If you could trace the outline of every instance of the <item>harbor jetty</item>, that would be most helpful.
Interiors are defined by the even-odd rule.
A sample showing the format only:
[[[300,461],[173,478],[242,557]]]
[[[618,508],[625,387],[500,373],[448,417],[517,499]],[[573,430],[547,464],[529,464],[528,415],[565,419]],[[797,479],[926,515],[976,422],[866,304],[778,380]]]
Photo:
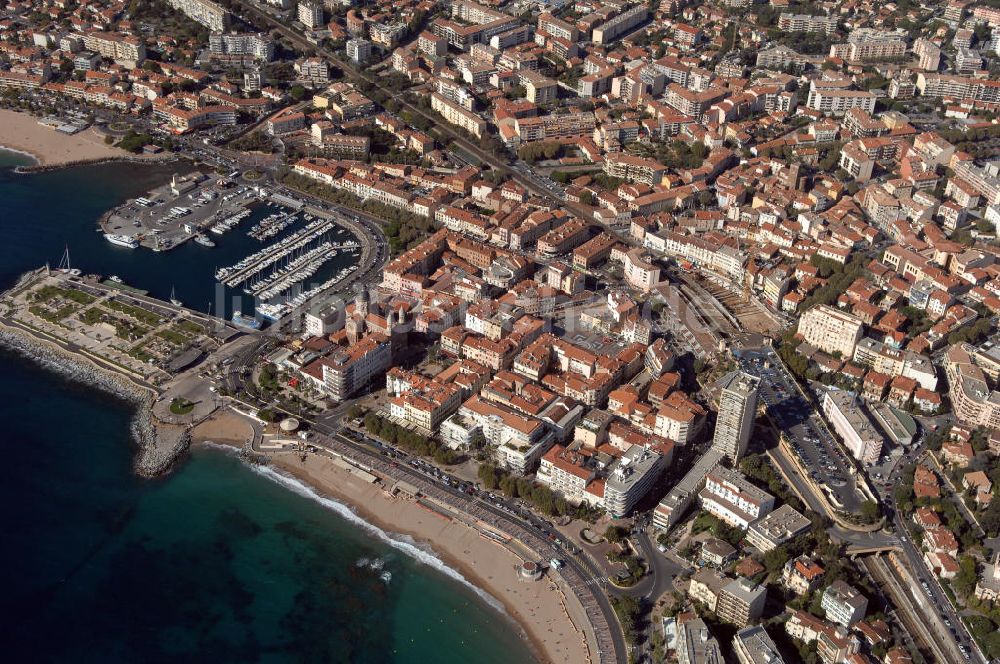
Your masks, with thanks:
[[[212,415],[221,404],[211,387],[198,374],[207,362],[218,362],[230,352],[238,352],[247,337],[223,321],[151,298],[140,293],[106,285],[99,277],[82,275],[76,271],[41,269],[24,274],[10,290],[0,294],[0,345],[65,376],[104,391],[135,406],[131,431],[138,448],[134,466],[137,473],[148,478],[168,471],[189,446],[191,428]]]

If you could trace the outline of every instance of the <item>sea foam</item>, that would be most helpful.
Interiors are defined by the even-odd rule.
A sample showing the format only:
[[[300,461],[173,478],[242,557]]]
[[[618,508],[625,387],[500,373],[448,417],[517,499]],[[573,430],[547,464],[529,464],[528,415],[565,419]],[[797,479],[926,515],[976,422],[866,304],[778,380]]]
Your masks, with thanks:
[[[358,526],[377,539],[398,550],[420,563],[428,566],[469,588],[493,608],[505,614],[506,612],[501,602],[481,588],[473,584],[458,571],[446,564],[434,554],[418,546],[411,538],[401,535],[393,535],[366,521],[345,504],[318,494],[313,488],[297,479],[267,466],[252,466],[254,471],[301,496],[311,499],[337,514],[354,525]]]

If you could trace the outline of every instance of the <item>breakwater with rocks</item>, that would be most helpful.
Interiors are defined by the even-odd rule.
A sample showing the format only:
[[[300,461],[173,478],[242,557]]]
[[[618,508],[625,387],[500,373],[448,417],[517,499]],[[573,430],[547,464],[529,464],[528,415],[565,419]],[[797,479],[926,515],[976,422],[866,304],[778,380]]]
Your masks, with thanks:
[[[187,427],[164,424],[156,421],[152,414],[152,404],[157,394],[151,387],[143,387],[123,375],[100,366],[82,355],[70,351],[54,343],[41,339],[27,331],[0,323],[0,345],[74,381],[92,386],[130,403],[135,408],[130,429],[138,448],[134,466],[136,473],[145,477],[152,477],[168,471],[190,444],[190,433]]]
[[[115,163],[129,163],[144,164],[155,163],[162,164],[181,160],[185,157],[171,153],[163,156],[145,157],[120,156],[77,160],[55,164],[39,164],[18,166],[13,169],[15,173],[28,175],[60,170],[77,166],[94,166]],[[5,149],[30,156],[35,159],[34,155],[25,152],[4,148]]]

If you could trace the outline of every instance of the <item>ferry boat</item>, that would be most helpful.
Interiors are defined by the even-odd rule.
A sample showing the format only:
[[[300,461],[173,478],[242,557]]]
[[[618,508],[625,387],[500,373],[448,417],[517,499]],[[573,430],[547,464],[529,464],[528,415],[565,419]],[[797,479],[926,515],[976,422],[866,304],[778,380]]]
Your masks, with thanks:
[[[206,236],[202,234],[195,235],[194,241],[199,244],[206,247],[215,247],[216,245],[211,239]]]
[[[109,277],[109,281],[113,282],[117,284],[123,284],[123,280],[118,276],[117,275],[113,275]]]
[[[231,322],[238,326],[254,330],[259,330],[261,327],[261,322],[252,317],[243,316],[241,311],[234,311],[231,320]]]
[[[104,236],[107,241],[115,245],[124,247],[134,249],[139,247],[139,242],[135,238],[126,235],[106,233]]]

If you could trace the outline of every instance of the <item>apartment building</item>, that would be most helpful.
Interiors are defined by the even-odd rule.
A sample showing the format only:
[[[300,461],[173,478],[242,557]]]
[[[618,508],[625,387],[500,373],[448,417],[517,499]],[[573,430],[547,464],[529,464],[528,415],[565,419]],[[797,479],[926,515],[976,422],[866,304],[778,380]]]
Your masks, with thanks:
[[[780,14],[778,21],[778,26],[780,30],[791,32],[821,32],[829,35],[835,33],[837,26],[837,22],[836,17],[832,16],[801,14],[797,14],[786,12]]]
[[[737,632],[733,639],[733,651],[740,664],[784,664],[785,662],[776,645],[767,633],[763,626],[748,627]]]
[[[520,84],[524,86],[526,93],[526,98],[531,102],[540,105],[550,104],[556,101],[558,97],[558,86],[556,81],[530,69],[523,69],[518,72],[518,77]]]
[[[1000,428],[1000,392],[991,388],[990,380],[996,380],[996,374],[988,375],[984,368],[990,369],[987,359],[967,343],[949,347],[945,355],[945,368],[950,397],[956,418],[963,424],[970,427],[983,426],[993,429]]]
[[[660,267],[653,263],[649,255],[638,248],[633,248],[626,251],[612,250],[612,258],[616,258],[616,254],[620,254],[624,267],[624,276],[627,283],[634,288],[644,293],[650,293],[660,282]]]
[[[667,88],[666,103],[682,114],[687,115],[699,120],[710,107],[726,98],[729,94],[728,89],[718,88],[712,88],[702,91],[691,90],[672,82]]]
[[[275,50],[273,41],[264,33],[250,33],[234,34],[212,33],[209,37],[209,51],[213,57],[241,58],[245,57],[264,62],[270,62],[274,57]]]
[[[828,619],[847,627],[851,626],[863,618],[866,614],[868,602],[867,598],[856,589],[843,581],[838,579],[825,589],[821,601],[821,606],[824,610]]]
[[[450,4],[452,17],[464,23],[439,18],[433,21],[431,29],[435,35],[445,38],[450,45],[462,50],[467,50],[474,44],[489,42],[493,36],[501,34],[517,27],[518,19],[469,0],[461,0]]]
[[[759,50],[757,54],[755,64],[758,69],[769,69],[782,70],[794,68],[801,68],[813,60],[809,57],[798,53],[789,47],[784,45],[778,45],[771,48]]]
[[[541,458],[540,465],[536,475],[537,481],[563,496],[571,504],[577,505],[584,501],[587,487],[596,477],[595,465],[591,456],[576,450],[572,450],[559,446],[554,446]]]
[[[591,34],[591,41],[598,45],[607,45],[616,41],[644,22],[649,19],[649,9],[645,3],[640,3],[595,27]]]
[[[457,414],[461,419],[470,423],[473,428],[477,429],[482,437],[494,446],[494,454],[501,465],[517,473],[524,474],[530,472],[554,443],[554,437],[541,421],[536,418],[519,413],[505,406],[487,401],[476,394],[463,404]],[[452,422],[452,417],[442,427],[443,432],[448,423]]]
[[[353,62],[361,64],[366,63],[371,57],[374,51],[373,45],[370,41],[363,39],[351,39],[346,42],[345,49],[347,55]]]
[[[916,380],[922,388],[932,391],[936,390],[938,381],[936,368],[929,357],[912,351],[895,348],[875,339],[863,338],[857,343],[853,356],[853,360],[860,365],[880,373],[893,377],[900,376]]]
[[[761,617],[766,600],[766,587],[759,585],[744,577],[731,580],[724,586],[719,594],[715,612],[720,619],[743,628]]]
[[[667,170],[665,166],[655,160],[635,156],[621,152],[613,152],[605,156],[603,171],[610,176],[634,182],[639,182],[651,185],[659,184]]]
[[[622,457],[614,465],[605,482],[604,507],[611,518],[622,518],[630,514],[637,502],[648,493],[662,472],[665,465],[665,457],[660,453],[639,445],[631,445]]]
[[[127,67],[135,67],[141,65],[146,57],[145,47],[141,40],[135,37],[119,35],[114,33],[100,32],[90,32],[83,35],[83,44],[86,49],[97,53],[105,58]]]
[[[868,91],[841,89],[843,88],[826,88],[818,86],[814,80],[810,85],[810,89],[807,99],[806,106],[811,109],[835,115],[842,115],[852,108],[859,108],[869,113],[874,112],[877,96],[873,93]]]
[[[724,377],[720,382],[719,408],[713,440],[712,447],[726,456],[735,464],[745,453],[751,435],[756,414],[757,402],[760,379],[744,372],[735,371]]]
[[[389,338],[378,334],[369,334],[350,347],[338,349],[326,357],[319,358],[302,369],[302,374],[315,382],[322,392],[335,401],[343,401],[354,395],[370,384],[375,377],[389,368],[391,360],[391,344]]]
[[[234,108],[218,105],[205,106],[190,110],[178,107],[166,105],[154,106],[154,117],[165,121],[174,133],[183,133],[204,127],[219,125],[235,125],[237,112]]]
[[[809,530],[811,526],[811,521],[792,507],[786,504],[753,522],[747,530],[747,542],[763,553],[770,551],[794,539]]]
[[[705,487],[698,495],[704,509],[732,526],[745,529],[755,520],[771,512],[774,507],[775,498],[747,481],[739,472],[722,466],[717,466],[705,477]]]
[[[667,438],[681,445],[685,445],[692,442],[699,436],[704,424],[706,412],[704,408],[680,392],[675,391],[659,404],[655,417],[653,432],[657,435]]]
[[[829,56],[842,58],[850,64],[866,64],[903,57],[906,52],[905,31],[884,31],[867,28],[860,28],[852,31],[847,43],[835,44],[831,47]]]
[[[449,123],[460,127],[480,139],[486,132],[487,122],[474,113],[465,109],[436,92],[431,94],[431,108],[440,114]]]
[[[326,61],[318,57],[311,57],[296,63],[295,67],[301,79],[315,86],[326,85],[330,80],[329,66]]]
[[[230,20],[230,13],[220,5],[210,0],[167,0],[167,4],[172,8],[183,13],[196,22],[215,32],[223,32],[228,27]]]
[[[696,570],[691,577],[687,593],[688,597],[694,602],[702,603],[709,611],[717,612],[719,596],[729,580],[723,573],[713,568],[703,567]]]
[[[462,392],[458,385],[427,380],[413,381],[411,388],[394,396],[389,403],[390,416],[394,419],[429,434],[437,430],[443,421],[458,409],[461,404]]]
[[[822,409],[828,420],[847,448],[856,459],[866,465],[875,465],[880,457],[883,444],[883,437],[877,429],[854,394],[842,390],[828,389],[823,396]]]
[[[538,16],[537,25],[538,31],[543,32],[553,37],[566,40],[570,42],[577,42],[580,37],[580,31],[571,23],[556,17],[548,12],[544,12]]]
[[[573,219],[568,222],[549,231],[539,238],[536,245],[537,254],[543,258],[551,258],[568,252],[590,239],[591,227],[588,222],[578,219]]]
[[[296,111],[293,107],[289,107],[276,114],[267,120],[266,125],[266,130],[269,135],[276,136],[304,129],[306,125],[306,119],[304,114],[300,111]]]
[[[862,336],[864,325],[860,319],[830,306],[821,304],[813,307],[802,315],[799,321],[798,332],[806,342],[827,353],[838,353],[845,358],[853,357],[855,347]]]
[[[516,118],[513,122],[513,143],[588,137],[592,133],[596,124],[596,119],[593,112],[584,112]]]
[[[297,17],[299,22],[309,29],[315,29],[323,25],[323,6],[315,2],[299,2],[297,6]]]
[[[724,659],[718,642],[712,635],[704,621],[699,617],[678,622],[676,653],[678,664],[724,664]]]

